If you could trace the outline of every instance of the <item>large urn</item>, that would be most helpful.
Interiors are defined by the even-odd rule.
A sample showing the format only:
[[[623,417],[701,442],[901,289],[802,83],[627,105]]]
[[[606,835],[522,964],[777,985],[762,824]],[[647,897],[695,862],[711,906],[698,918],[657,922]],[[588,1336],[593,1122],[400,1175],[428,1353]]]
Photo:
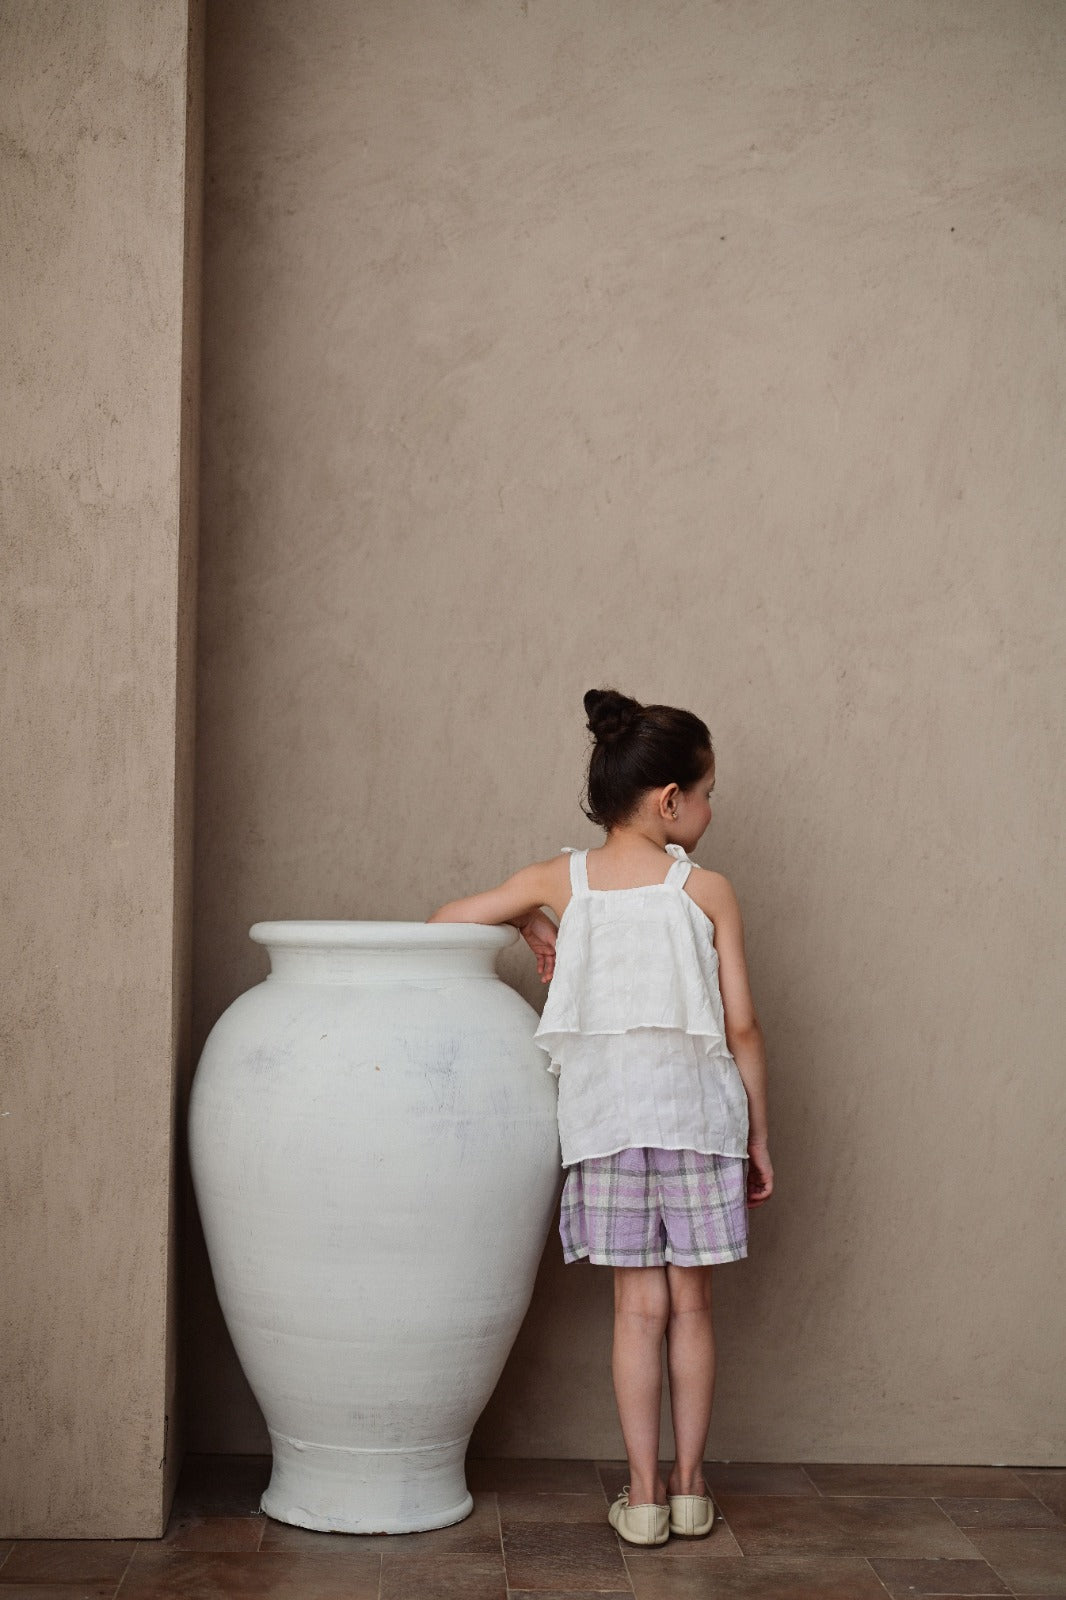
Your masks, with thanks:
[[[220,1304],[240,1362],[268,1423],[274,1466],[261,1508],[276,1519],[319,1531],[402,1532],[446,1526],[470,1514],[463,1462],[473,1425],[492,1393],[528,1305],[561,1180],[553,1079],[533,1038],[537,1013],[495,973],[495,955],[518,937],[516,930],[468,924],[381,922],[273,922],[254,925],[250,936],[269,950],[271,974],[228,1007],[207,1040],[192,1086],[189,1135],[193,1182]]]

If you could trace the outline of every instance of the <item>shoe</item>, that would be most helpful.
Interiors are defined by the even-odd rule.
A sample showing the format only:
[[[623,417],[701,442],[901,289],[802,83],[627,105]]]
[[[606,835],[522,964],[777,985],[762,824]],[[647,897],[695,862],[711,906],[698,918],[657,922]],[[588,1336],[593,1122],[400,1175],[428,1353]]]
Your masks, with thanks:
[[[608,1511],[608,1521],[625,1541],[638,1545],[662,1545],[668,1541],[670,1513],[668,1505],[648,1504],[629,1506],[629,1486],[625,1486]]]
[[[669,1533],[688,1538],[703,1538],[711,1533],[715,1519],[715,1508],[709,1495],[678,1495],[669,1497]]]

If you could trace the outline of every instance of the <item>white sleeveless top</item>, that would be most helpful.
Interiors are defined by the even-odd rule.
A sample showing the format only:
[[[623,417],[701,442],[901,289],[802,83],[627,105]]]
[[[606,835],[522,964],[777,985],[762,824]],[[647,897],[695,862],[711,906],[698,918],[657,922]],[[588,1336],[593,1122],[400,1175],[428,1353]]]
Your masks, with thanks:
[[[559,1077],[558,1115],[563,1167],[635,1146],[682,1149],[742,1157],[747,1155],[748,1109],[744,1084],[726,1041],[712,923],[683,887],[694,864],[679,844],[665,846],[675,858],[663,883],[625,889],[591,890],[587,881],[587,851],[569,847],[572,896],[559,923],[554,974],[535,1038],[549,1054],[549,1070]]]

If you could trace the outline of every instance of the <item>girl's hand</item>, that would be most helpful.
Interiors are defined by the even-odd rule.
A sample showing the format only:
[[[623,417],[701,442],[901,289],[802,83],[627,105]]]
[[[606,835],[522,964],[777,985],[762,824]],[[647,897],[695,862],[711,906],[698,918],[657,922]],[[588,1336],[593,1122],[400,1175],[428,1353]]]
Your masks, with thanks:
[[[550,981],[554,971],[557,930],[556,925],[538,908],[521,919],[515,918],[514,922],[537,958],[538,972],[543,983]]]
[[[748,1209],[761,1204],[769,1199],[773,1191],[773,1171],[766,1139],[749,1139],[748,1146],[747,1202]]]

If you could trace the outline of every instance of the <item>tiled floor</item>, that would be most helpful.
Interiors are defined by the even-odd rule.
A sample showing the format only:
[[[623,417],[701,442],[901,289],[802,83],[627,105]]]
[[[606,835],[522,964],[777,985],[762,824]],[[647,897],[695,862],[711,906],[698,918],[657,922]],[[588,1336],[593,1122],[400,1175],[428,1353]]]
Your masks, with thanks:
[[[476,1510],[464,1523],[435,1532],[391,1537],[314,1534],[272,1521],[256,1510],[270,1467],[266,1458],[193,1457],[186,1464],[167,1535],[160,1541],[30,1541],[0,1544],[0,1600],[324,1600],[503,1600],[523,1594],[546,1600],[634,1597],[638,1600],[878,1600],[922,1597],[1024,1596],[1031,1600],[1066,1597],[1066,1469],[1027,1468],[710,1463],[705,1470],[722,1517],[709,1539],[643,1549],[622,1544],[606,1522],[606,1508],[626,1479],[624,1464],[585,1461],[485,1460],[467,1463]]]

